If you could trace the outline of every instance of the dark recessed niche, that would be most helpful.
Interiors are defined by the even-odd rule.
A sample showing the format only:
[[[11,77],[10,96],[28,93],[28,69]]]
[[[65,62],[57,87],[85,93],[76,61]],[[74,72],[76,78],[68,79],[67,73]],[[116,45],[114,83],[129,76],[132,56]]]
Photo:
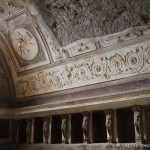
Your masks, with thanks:
[[[117,121],[118,133],[118,137],[119,143],[135,143],[135,138],[134,123],[134,114],[131,108],[124,108],[126,109],[121,109],[117,110]]]
[[[95,111],[97,112],[93,112],[92,119],[92,128],[93,134],[92,132],[93,138],[93,143],[106,143],[107,141],[107,135],[106,131],[105,122],[106,118],[104,112],[102,111]]]
[[[62,138],[61,135],[62,137],[61,130],[61,116],[52,116],[52,127],[51,132],[52,130],[51,135],[51,143],[54,144],[58,144],[62,142]]]
[[[10,128],[9,120],[0,120],[0,139],[8,139],[9,138]]]
[[[82,124],[82,114],[72,114],[71,117],[71,143],[83,143],[83,139]]]
[[[27,124],[25,119],[20,120],[18,121],[19,125],[18,138],[18,144],[25,144],[27,142],[26,131]]]
[[[34,121],[34,143],[43,143],[43,119],[41,118],[35,118]]]

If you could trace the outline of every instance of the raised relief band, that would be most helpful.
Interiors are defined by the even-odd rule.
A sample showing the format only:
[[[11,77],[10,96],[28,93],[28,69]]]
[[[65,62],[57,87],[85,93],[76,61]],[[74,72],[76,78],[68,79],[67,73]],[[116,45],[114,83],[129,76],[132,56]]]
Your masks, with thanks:
[[[148,73],[150,72],[150,41],[149,41],[138,43],[140,44],[135,44],[131,46],[127,46],[126,48],[122,48],[97,55],[87,58],[72,62],[65,65],[60,65],[53,68],[47,69],[46,70],[30,74],[31,75],[25,75],[18,78],[16,89],[17,93],[17,98],[21,98],[41,94],[63,90],[72,88],[85,86],[114,80],[130,77],[137,75]]]

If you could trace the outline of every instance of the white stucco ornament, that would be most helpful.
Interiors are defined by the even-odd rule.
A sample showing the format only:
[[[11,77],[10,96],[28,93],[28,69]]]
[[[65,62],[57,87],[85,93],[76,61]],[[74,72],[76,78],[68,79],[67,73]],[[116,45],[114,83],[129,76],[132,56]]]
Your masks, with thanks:
[[[35,16],[38,15],[38,11],[37,10],[34,6],[30,4],[29,6],[28,4],[28,9],[31,14],[31,15]]]
[[[19,28],[15,30],[14,31],[12,34],[12,42],[15,52],[23,59],[29,61],[34,59],[38,54],[39,50],[37,41],[33,34],[28,30],[24,28]]]

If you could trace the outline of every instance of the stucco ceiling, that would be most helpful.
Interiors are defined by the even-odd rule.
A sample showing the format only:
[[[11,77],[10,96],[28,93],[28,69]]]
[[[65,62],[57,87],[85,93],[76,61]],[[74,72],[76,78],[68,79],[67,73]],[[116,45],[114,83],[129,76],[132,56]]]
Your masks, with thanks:
[[[84,38],[89,38],[98,37],[113,33],[122,31],[130,27],[145,25],[150,24],[150,0],[54,0],[43,0],[45,1],[37,0],[32,0],[32,4],[34,2],[38,8],[48,26],[50,27],[60,43],[63,46],[67,45],[77,40]]]
[[[149,0],[125,1],[114,0],[113,4],[110,0],[102,1],[81,0],[72,1],[68,0],[60,1],[59,0],[53,1],[47,0],[43,1],[37,0],[29,0],[24,2],[9,0],[5,0],[0,2],[0,45],[1,51],[5,58],[9,66],[14,83],[16,92],[16,96],[18,99],[47,93],[51,93],[68,89],[73,88],[100,83],[144,73],[148,71],[146,62],[138,63],[141,64],[145,67],[135,73],[134,63],[130,69],[128,67],[132,64],[128,64],[125,62],[130,61],[129,53],[137,53],[135,49],[139,49],[140,53],[149,55],[149,49],[147,48],[140,49],[144,44],[136,45],[141,37],[144,41],[144,37],[149,35],[149,26],[131,28],[125,31],[121,31],[133,26],[148,25],[150,20],[149,11]],[[129,48],[124,50],[122,46],[129,46],[133,44],[134,51]],[[112,46],[116,53],[111,53],[109,47]],[[118,61],[111,68],[111,61]],[[138,60],[141,62],[139,55],[134,60]],[[112,35],[104,36],[115,32],[120,32]],[[120,45],[118,52],[117,50],[117,45]],[[108,55],[103,53],[108,50]],[[146,41],[144,45],[149,45]],[[105,67],[107,63],[110,67]],[[126,56],[129,60],[125,60]],[[102,52],[102,55],[97,55]],[[136,67],[142,67],[137,65]],[[114,67],[116,65],[119,67]]]

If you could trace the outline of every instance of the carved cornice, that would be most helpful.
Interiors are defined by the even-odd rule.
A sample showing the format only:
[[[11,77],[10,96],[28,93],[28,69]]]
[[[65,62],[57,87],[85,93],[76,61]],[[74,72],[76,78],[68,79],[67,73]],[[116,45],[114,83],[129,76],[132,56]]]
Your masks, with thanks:
[[[53,115],[61,115],[63,111],[63,114],[77,113],[79,112],[81,113],[87,111],[103,110],[110,109],[115,109],[129,107],[136,105],[150,105],[150,90],[145,90],[143,91],[139,91],[127,93],[118,94],[106,96],[102,96],[84,99],[81,99],[77,101],[62,102],[52,103],[47,104],[39,105],[34,106],[10,109],[6,108],[1,108],[0,113],[0,118],[3,119],[3,118],[6,119],[6,118],[11,119],[15,119],[13,118],[19,119],[24,118],[41,117]]]
[[[83,99],[77,100],[79,101],[64,102],[60,102],[47,104],[32,106],[29,107],[19,108],[15,110],[15,116],[18,118],[23,118],[37,116],[54,115],[58,114],[62,114],[62,112],[65,114],[81,112],[99,110],[112,109],[128,107],[135,105],[150,105],[150,100],[149,102],[150,96],[150,90],[147,90],[143,91],[139,91],[127,93],[118,94],[106,96],[102,96],[91,98]]]

